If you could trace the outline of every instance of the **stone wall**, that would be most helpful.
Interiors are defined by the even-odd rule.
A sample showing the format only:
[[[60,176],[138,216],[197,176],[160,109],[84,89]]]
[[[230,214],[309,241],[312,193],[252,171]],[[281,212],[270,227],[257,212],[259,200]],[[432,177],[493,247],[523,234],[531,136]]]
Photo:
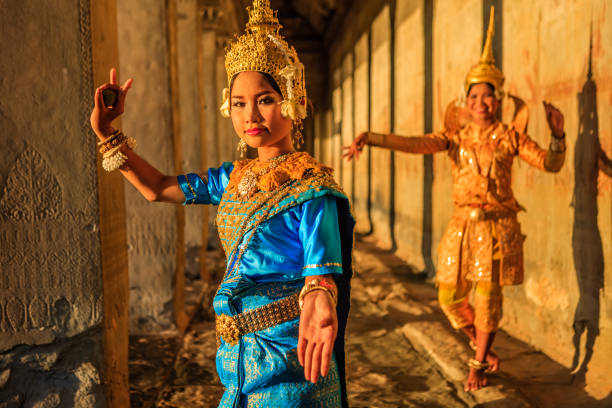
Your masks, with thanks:
[[[0,90],[4,96],[0,101],[0,127],[3,133],[0,157],[0,406],[100,407],[105,405],[105,393],[101,384],[104,365],[102,326],[104,307],[95,137],[89,127],[89,114],[93,105],[92,51],[89,1],[58,1],[52,3],[26,3],[15,6],[4,4],[0,16],[0,35],[3,41],[0,69]]]
[[[125,134],[136,137],[138,144],[137,151],[141,156],[164,174],[175,174],[169,61],[166,1],[161,0],[151,1],[139,1],[117,2],[117,13],[119,37],[120,82],[130,77],[134,79],[133,87],[127,95],[123,123]],[[175,208],[171,205],[160,203],[149,203],[131,184],[125,183],[128,227],[130,286],[130,333],[157,331],[174,328],[173,309],[174,282],[177,244],[177,221]]]
[[[389,152],[378,148],[367,148],[354,166],[340,165],[333,156],[350,138],[346,133],[367,130],[412,135],[441,129],[446,106],[457,97],[466,72],[479,59],[490,5],[496,5],[496,57],[506,76],[506,90],[524,99],[530,111],[529,134],[545,148],[550,138],[541,102],[547,99],[564,112],[568,146],[566,164],[559,174],[542,173],[518,159],[514,166],[514,189],[516,197],[529,211],[518,216],[527,237],[525,248],[526,283],[505,289],[503,329],[540,349],[570,369],[586,375],[587,390],[599,399],[612,391],[604,366],[612,357],[612,295],[604,289],[612,283],[612,180],[597,169],[598,155],[612,156],[612,76],[612,8],[603,0],[559,1],[446,0],[442,1],[405,0],[360,3],[351,8],[330,47],[330,98],[333,121],[341,126],[342,139],[334,137],[335,129],[320,117],[316,153],[325,163],[335,166],[346,189],[351,191],[358,232],[372,232],[382,247],[392,249],[407,262],[426,272],[435,266],[437,245],[452,214],[450,162],[444,153],[428,157]],[[504,102],[503,111],[506,121],[512,113],[511,103]]]

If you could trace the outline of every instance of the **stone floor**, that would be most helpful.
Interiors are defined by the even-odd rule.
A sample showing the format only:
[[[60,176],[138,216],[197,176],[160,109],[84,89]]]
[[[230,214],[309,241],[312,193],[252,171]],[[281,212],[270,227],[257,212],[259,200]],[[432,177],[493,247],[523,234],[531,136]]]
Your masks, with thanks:
[[[612,407],[612,400],[597,401],[584,392],[582,385],[572,377],[568,370],[501,331],[496,340],[495,347],[502,360],[501,372],[490,377],[490,386],[475,393],[464,393],[462,386],[466,369],[465,364],[471,353],[465,340],[451,330],[437,307],[433,285],[416,279],[413,269],[394,255],[379,250],[370,242],[360,241],[355,251],[356,276],[353,280],[352,303],[347,336],[347,362],[349,400],[351,407],[429,407],[493,407],[497,408],[514,407]],[[151,336],[132,336],[130,352],[131,407],[158,407],[169,408],[216,407],[223,390],[215,373],[214,358],[216,350],[212,309],[208,307],[198,309],[182,342],[174,332]],[[192,292],[189,302],[210,305],[214,288],[198,289]],[[209,253],[216,277],[223,262],[217,253]]]

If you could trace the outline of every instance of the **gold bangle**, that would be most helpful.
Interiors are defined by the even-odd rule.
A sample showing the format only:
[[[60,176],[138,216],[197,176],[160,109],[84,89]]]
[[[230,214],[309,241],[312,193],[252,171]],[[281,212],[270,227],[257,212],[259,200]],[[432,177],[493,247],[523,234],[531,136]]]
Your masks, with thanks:
[[[100,148],[100,153],[103,154],[124,143],[126,139],[126,136],[120,131],[116,131],[112,136],[102,143],[101,147]]]
[[[322,290],[328,293],[334,304],[334,306],[337,305],[337,293],[333,290],[323,284],[321,279],[314,279],[304,285],[304,286],[301,290],[298,298],[298,302],[300,310],[303,308],[304,298],[307,294],[313,291],[318,290]],[[330,284],[327,285],[331,286]]]
[[[102,146],[105,144],[110,142],[115,138],[121,134],[122,134],[121,130],[118,129],[112,132],[110,136],[105,139],[105,140],[98,142],[97,146]]]

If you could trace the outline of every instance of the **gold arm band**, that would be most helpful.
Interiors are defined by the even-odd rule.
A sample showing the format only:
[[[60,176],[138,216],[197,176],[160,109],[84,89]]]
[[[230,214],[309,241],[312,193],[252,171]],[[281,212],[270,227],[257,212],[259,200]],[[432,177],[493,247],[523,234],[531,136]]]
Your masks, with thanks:
[[[558,138],[553,135],[551,141],[546,157],[545,156],[544,166],[547,171],[556,172],[560,170],[564,164],[566,147],[565,140],[565,136],[561,138]]]

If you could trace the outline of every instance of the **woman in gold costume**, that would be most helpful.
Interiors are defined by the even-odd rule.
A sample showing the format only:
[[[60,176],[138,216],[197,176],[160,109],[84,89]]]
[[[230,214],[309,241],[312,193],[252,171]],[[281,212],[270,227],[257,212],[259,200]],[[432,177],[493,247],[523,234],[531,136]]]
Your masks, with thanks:
[[[222,114],[230,118],[240,139],[239,150],[245,150],[247,145],[257,149],[258,159],[227,162],[203,174],[163,175],[135,153],[133,141],[111,127],[111,122],[122,113],[131,79],[119,88],[113,69],[110,82],[97,88],[91,124],[100,141],[104,168],[110,171],[117,169],[150,201],[191,204],[218,204],[217,227],[227,258],[227,269],[213,302],[217,318],[217,371],[226,389],[220,407],[347,407],[344,358],[344,333],[348,316],[353,222],[346,197],[331,177],[331,169],[317,162],[306,153],[295,152],[294,144],[301,143],[301,124],[306,115],[306,93],[303,67],[294,48],[289,46],[279,33],[280,25],[267,0],[254,0],[245,33],[234,40],[227,49],[225,63],[229,85],[223,92]],[[108,89],[119,93],[115,106],[105,106],[103,95]]]
[[[499,358],[490,350],[501,315],[503,286],[520,284],[523,280],[523,238],[516,214],[523,209],[516,200],[511,189],[511,169],[514,158],[518,156],[532,166],[550,172],[558,172],[563,165],[565,152],[563,115],[549,103],[543,102],[552,137],[549,150],[542,149],[517,125],[511,126],[497,121],[497,112],[502,95],[503,73],[495,66],[492,53],[493,13],[492,9],[486,42],[479,62],[468,73],[464,86],[464,104],[471,120],[466,125],[419,137],[407,137],[391,134],[361,133],[346,150],[345,158],[357,158],[365,145],[384,147],[397,151],[426,154],[447,151],[451,161],[453,188],[454,213],[439,246],[436,280],[440,305],[453,327],[461,330],[468,336],[475,351],[475,357],[469,361],[470,370],[465,385],[466,391],[478,390],[486,385],[485,371],[498,370]],[[474,291],[474,306],[467,303],[470,291]]]

